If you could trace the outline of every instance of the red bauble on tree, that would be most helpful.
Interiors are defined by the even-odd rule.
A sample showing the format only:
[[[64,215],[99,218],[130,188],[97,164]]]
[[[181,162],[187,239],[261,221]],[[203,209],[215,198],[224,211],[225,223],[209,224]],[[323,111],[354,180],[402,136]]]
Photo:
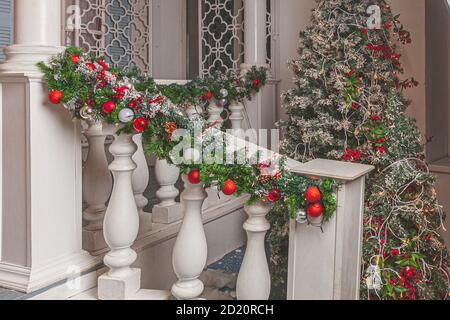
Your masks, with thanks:
[[[112,113],[116,107],[116,104],[114,102],[109,100],[104,103],[103,102],[102,108],[105,113],[108,114]]]
[[[74,54],[74,55],[71,56],[71,61],[72,59],[73,64],[78,64],[80,59],[80,58],[79,56]]]
[[[140,118],[136,118],[133,122],[133,127],[135,131],[139,132],[143,132],[147,127],[149,123],[148,120],[142,117],[138,117]]]
[[[204,96],[204,100],[211,100],[213,97],[213,93],[210,91],[208,91]]]
[[[319,203],[316,203],[309,205],[307,209],[307,213],[310,217],[315,218],[320,217],[323,213],[323,206]]]
[[[259,86],[260,82],[258,79],[254,79],[256,80],[253,80],[253,87],[256,88]]]
[[[199,170],[195,169],[190,172],[189,171],[188,177],[188,181],[192,184],[199,184],[200,182],[200,174]]]
[[[267,199],[268,201],[273,203],[276,202],[281,199],[281,193],[279,189],[271,189],[267,197]]]
[[[310,203],[314,203],[318,202],[321,198],[321,193],[319,189],[315,186],[310,186],[306,191],[305,195],[305,199]]]
[[[234,194],[236,192],[237,188],[235,182],[230,179],[226,181],[225,182],[222,191],[224,194],[229,196]]]
[[[53,104],[59,104],[61,101],[63,97],[63,95],[61,91],[57,90],[54,90],[50,92],[48,97],[49,101]]]

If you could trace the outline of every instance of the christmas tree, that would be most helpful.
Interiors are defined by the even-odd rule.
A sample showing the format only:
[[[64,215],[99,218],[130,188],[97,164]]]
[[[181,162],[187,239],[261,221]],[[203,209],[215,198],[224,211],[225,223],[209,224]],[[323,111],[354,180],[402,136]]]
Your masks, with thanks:
[[[286,155],[303,162],[316,158],[323,158],[375,165],[376,169],[368,178],[366,185],[366,198],[363,245],[363,266],[361,284],[361,297],[368,299],[444,299],[448,296],[449,282],[449,256],[439,232],[444,218],[444,212],[438,203],[435,188],[435,177],[429,173],[425,158],[423,141],[414,121],[404,113],[409,104],[402,91],[418,84],[414,79],[402,79],[402,70],[400,47],[412,42],[411,35],[403,26],[386,1],[380,0],[321,0],[313,11],[312,24],[300,36],[299,59],[289,63],[295,73],[295,87],[283,95],[284,106],[288,115],[288,120],[278,123],[285,133],[282,149]],[[274,230],[269,239],[275,248],[274,242],[286,233],[285,223],[279,220],[274,222]],[[272,262],[279,263],[281,253],[275,250],[272,254]]]

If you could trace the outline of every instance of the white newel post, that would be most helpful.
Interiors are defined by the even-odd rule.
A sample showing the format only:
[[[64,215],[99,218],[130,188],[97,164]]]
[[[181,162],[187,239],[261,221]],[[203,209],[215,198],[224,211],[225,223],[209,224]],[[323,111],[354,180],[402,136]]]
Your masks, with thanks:
[[[176,165],[170,164],[165,159],[157,159],[155,165],[155,171],[156,179],[160,187],[155,194],[160,200],[161,202],[153,207],[153,218],[155,223],[169,224],[182,219],[182,211],[181,204],[176,202],[176,198],[179,194],[179,190],[175,187],[180,175],[180,170]]]
[[[231,113],[229,118],[230,120],[232,125],[233,135],[238,136],[236,137],[242,138],[243,136],[243,122],[244,118],[243,113],[246,110],[241,102],[234,102],[234,101],[229,105],[230,113]]]
[[[88,152],[83,172],[83,181],[84,187],[83,191],[84,197],[87,207],[82,214],[86,224],[83,228],[83,249],[84,249],[95,255],[104,250],[107,246],[103,236],[103,220],[106,209],[106,203],[110,196],[112,188],[112,178],[111,173],[108,168],[108,163],[105,151],[105,141],[108,136],[114,133],[111,127],[98,121],[88,121],[88,127],[84,134],[88,141]]]
[[[46,61],[55,54],[63,50],[61,46],[61,0],[14,0],[14,44],[5,49],[6,61],[0,65],[0,98],[1,110],[0,133],[2,202],[0,216],[2,228],[1,234],[0,286],[27,292],[33,291],[72,276],[74,272],[83,272],[98,264],[101,260],[82,250],[82,190],[81,133],[79,121],[72,121],[71,115],[61,106],[48,104],[48,93],[43,82],[42,75],[36,66],[38,61]]]
[[[256,204],[246,205],[245,210],[249,217],[243,226],[247,233],[248,240],[244,259],[240,269],[237,281],[236,292],[238,300],[269,300],[271,285],[271,279],[265,249],[265,236],[270,227],[270,225],[266,218],[272,208],[269,204],[263,201],[258,201]]]
[[[133,172],[136,168],[136,163],[131,159],[137,149],[136,145],[131,134],[123,134],[116,136],[109,150],[115,158],[109,167],[113,174],[114,178],[114,186],[104,220],[104,234],[106,242],[110,248],[110,252],[104,257],[104,263],[110,268],[107,273],[99,277],[98,282],[98,297],[102,300],[122,300],[127,299],[136,294],[140,287],[140,269],[129,267],[138,258],[136,253],[131,247],[137,237],[139,229],[139,215],[132,186],[132,176]]]
[[[142,141],[142,134],[137,134],[133,136],[133,141],[137,146],[137,150],[134,154],[132,158],[135,163],[136,163],[137,167],[134,171],[132,177],[132,183],[135,199],[139,214],[139,232],[140,236],[144,235],[144,234],[152,229],[152,214],[144,211],[144,209],[148,203],[148,199],[143,195],[146,190],[149,182],[149,169],[148,165],[147,160],[144,153]]]
[[[172,258],[174,271],[178,278],[178,280],[172,287],[171,291],[174,297],[180,300],[190,300],[198,298],[202,294],[204,287],[202,281],[198,279],[206,264],[207,258],[207,245],[201,212],[202,205],[207,196],[202,184],[194,185],[188,182],[187,177],[183,176],[186,188],[182,194],[184,215],[182,224],[174,246]]]
[[[323,225],[323,233],[319,228],[292,220],[290,224],[289,253],[288,282],[288,300],[359,300],[363,224],[364,202],[365,176],[373,170],[373,166],[318,159],[305,164],[299,164],[290,170],[304,176],[329,177],[337,180],[341,185],[337,193],[338,208],[332,218]]]

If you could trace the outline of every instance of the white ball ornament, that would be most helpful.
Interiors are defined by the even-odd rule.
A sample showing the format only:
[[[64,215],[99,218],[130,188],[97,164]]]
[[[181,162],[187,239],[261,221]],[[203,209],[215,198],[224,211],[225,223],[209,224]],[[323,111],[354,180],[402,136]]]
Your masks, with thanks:
[[[131,122],[134,118],[135,115],[133,110],[132,110],[128,108],[125,108],[120,111],[118,116],[120,121],[123,123],[127,123]]]
[[[222,89],[221,88],[220,93],[223,98],[226,98],[228,95],[229,94],[227,89]]]

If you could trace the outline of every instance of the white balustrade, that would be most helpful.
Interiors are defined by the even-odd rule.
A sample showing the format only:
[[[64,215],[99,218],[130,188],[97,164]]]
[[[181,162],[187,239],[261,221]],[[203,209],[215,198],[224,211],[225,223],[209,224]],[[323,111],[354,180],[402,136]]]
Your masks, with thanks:
[[[181,204],[176,202],[176,198],[179,194],[179,190],[175,187],[180,175],[180,170],[177,166],[170,164],[165,160],[161,159],[157,159],[155,165],[155,170],[156,180],[160,186],[155,195],[162,201],[153,207],[153,222],[158,223],[169,224],[182,219],[182,211]]]
[[[173,249],[173,265],[174,271],[179,280],[172,286],[171,292],[177,299],[184,300],[189,300],[198,298],[202,294],[204,287],[202,281],[198,279],[206,264],[207,258],[207,245],[201,212],[202,205],[206,197],[206,193],[202,184],[195,185],[188,182],[187,176],[182,176],[186,187],[182,194],[184,215],[182,224]]]
[[[114,137],[116,138],[110,148],[110,152],[115,157],[109,168],[112,172],[114,177],[114,184],[112,193],[104,220],[104,236],[110,250],[104,258],[104,263],[109,267],[109,271],[98,278],[98,297],[102,300],[120,299],[121,300],[129,298],[139,290],[140,284],[140,269],[130,268],[130,265],[136,260],[137,254],[131,247],[137,237],[139,228],[139,215],[132,186],[132,178],[133,172],[136,168],[136,165],[132,158],[137,149],[136,145],[131,134],[122,134]]]
[[[268,300],[270,293],[271,279],[265,249],[265,238],[266,232],[270,229],[270,225],[265,216],[270,212],[272,207],[267,203],[259,200],[256,204],[246,205],[245,210],[249,217],[243,226],[247,233],[248,241],[244,259],[240,269],[237,281],[236,293],[238,300]]]
[[[84,133],[88,141],[88,152],[83,172],[83,189],[84,197],[87,207],[83,213],[83,218],[86,223],[83,229],[83,248],[93,254],[97,254],[107,247],[103,235],[103,220],[106,209],[106,203],[110,196],[112,188],[112,178],[111,173],[108,168],[108,163],[105,151],[105,141],[107,136],[114,133],[107,124],[103,124],[99,121],[89,120],[87,129]]]
[[[146,158],[144,153],[142,141],[142,134],[137,134],[133,136],[133,140],[137,147],[138,148],[132,158],[135,163],[136,163],[137,167],[134,171],[132,177],[132,185],[135,199],[139,214],[139,221],[140,219],[139,228],[139,233],[141,236],[152,229],[152,214],[144,211],[144,209],[148,203],[148,199],[143,195],[146,190],[149,182],[149,170]]]

